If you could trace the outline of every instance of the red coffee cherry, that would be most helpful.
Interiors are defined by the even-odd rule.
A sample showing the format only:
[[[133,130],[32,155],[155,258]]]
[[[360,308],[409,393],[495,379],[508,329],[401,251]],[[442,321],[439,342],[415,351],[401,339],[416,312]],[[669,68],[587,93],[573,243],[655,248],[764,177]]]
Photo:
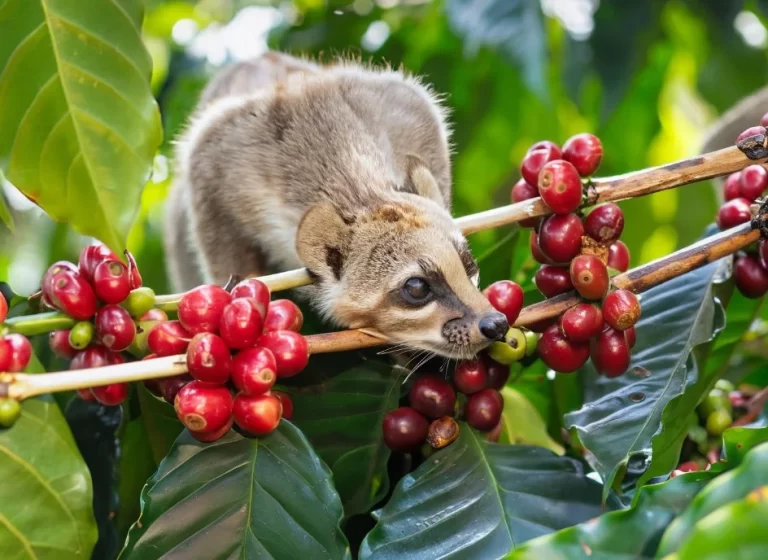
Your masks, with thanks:
[[[5,298],[1,293],[0,295],[0,323],[4,322],[7,316],[8,310],[8,304]]]
[[[593,135],[588,133],[582,133],[574,136],[567,140],[563,147],[563,158],[573,164],[580,176],[585,177],[593,175],[600,165],[603,155],[603,149],[600,139]]]
[[[761,265],[759,260],[755,256],[749,255],[737,258],[733,270],[733,275],[736,286],[745,297],[753,299],[760,298],[768,292],[768,271]]]
[[[262,332],[263,318],[259,311],[257,302],[251,298],[236,298],[224,307],[219,326],[220,334],[230,349],[241,349],[253,346]]]
[[[277,397],[280,401],[282,405],[282,417],[288,420],[292,420],[293,414],[294,406],[292,401],[289,396],[285,393],[277,391],[273,391],[272,394]]]
[[[610,284],[610,280],[606,266],[597,256],[585,254],[581,254],[573,259],[570,266],[570,275],[573,286],[584,299],[593,300],[599,300],[603,298],[607,292]]]
[[[214,285],[203,285],[188,292],[180,299],[178,310],[178,318],[184,328],[192,335],[204,332],[214,333],[218,331],[221,317],[224,307],[231,302],[232,296],[221,287]]]
[[[56,331],[52,331],[49,335],[49,345],[54,354],[60,358],[70,360],[77,354],[77,350],[70,345],[69,338],[70,330],[60,330]]]
[[[487,374],[487,388],[491,388],[501,390],[505,385],[510,375],[510,367],[495,361],[486,355],[482,357]]]
[[[94,321],[97,336],[99,341],[109,350],[115,352],[119,352],[127,349],[133,341],[136,335],[136,327],[129,313],[124,309],[116,305],[105,305],[97,311]]]
[[[624,217],[623,212],[618,205],[609,202],[596,207],[587,217],[584,224],[586,234],[596,241],[606,244],[610,244],[618,240],[623,231],[624,225]]]
[[[187,349],[186,359],[189,372],[192,377],[201,382],[213,384],[222,384],[228,382],[232,368],[232,360],[229,349],[223,339],[213,333],[199,333],[193,337]]]
[[[108,351],[107,354],[107,359],[108,365],[116,365],[126,363],[126,359],[121,353]]]
[[[759,135],[764,135],[766,131],[765,127],[761,126],[753,126],[740,133],[736,139],[737,143],[749,137]]]
[[[600,308],[593,304],[585,303],[581,303],[567,310],[563,315],[561,319],[561,329],[563,334],[569,341],[577,343],[583,343],[587,342],[602,331],[603,327],[603,317]]]
[[[224,386],[212,385],[198,381],[192,381],[180,389],[175,397],[174,408],[179,419],[189,431],[211,433],[219,430],[228,423],[233,414],[233,399],[229,389]]]
[[[413,384],[409,392],[409,402],[412,408],[429,418],[438,418],[453,414],[456,401],[456,395],[452,386],[446,380],[436,376],[430,375],[425,375],[416,380]]]
[[[194,380],[189,374],[182,374],[180,375],[159,380],[159,386],[163,399],[169,404],[173,405],[175,401],[175,397],[182,388]]]
[[[96,400],[89,387],[84,389],[78,389],[76,392],[78,396],[81,400],[89,402],[93,402]]]
[[[501,395],[497,390],[488,388],[476,393],[470,396],[465,406],[465,415],[467,423],[475,429],[483,431],[487,431],[491,430],[499,423],[503,408],[503,399]]]
[[[1,337],[5,344],[5,352],[0,348],[0,354],[6,353],[5,359],[0,357],[0,362],[5,362],[4,367],[0,367],[0,371],[14,373],[23,371],[28,365],[32,356],[32,347],[28,339],[22,335],[17,333],[12,333]]]
[[[70,363],[70,370],[97,368],[110,365],[110,353],[102,346],[91,346],[82,351],[77,353]]]
[[[11,361],[12,349],[11,344],[4,339],[5,338],[0,338],[0,373],[8,371]]]
[[[264,394],[272,388],[277,378],[277,365],[273,353],[265,348],[254,347],[242,350],[234,357],[232,368],[232,381],[236,388],[245,394],[252,395]]]
[[[426,439],[429,424],[426,418],[415,410],[409,407],[401,407],[388,413],[384,418],[382,425],[384,443],[392,450],[398,452],[407,452],[419,447]]]
[[[262,317],[266,316],[268,308],[270,304],[271,295],[268,287],[263,282],[252,278],[244,280],[239,283],[232,289],[231,295],[232,299],[249,297],[255,300]]]
[[[530,148],[521,163],[521,174],[526,181],[532,185],[537,185],[539,172],[543,168],[545,164],[551,161],[560,159],[562,154],[556,144],[548,141],[541,141]]]
[[[141,287],[143,282],[136,261],[134,257],[130,252],[126,250],[125,254],[128,261],[128,271],[131,290],[135,290]]]
[[[579,254],[581,247],[581,239],[584,234],[584,227],[579,217],[573,213],[565,215],[553,215],[544,220],[539,231],[538,243],[541,250],[547,257],[558,263],[566,263]]]
[[[538,349],[539,355],[546,365],[553,370],[560,373],[572,373],[582,367],[589,357],[590,351],[589,344],[572,342],[565,338],[560,329],[559,325],[555,324],[547,328],[543,333],[538,344]]]
[[[209,433],[207,432],[199,432],[189,431],[189,434],[195,439],[203,443],[208,443],[216,441],[228,433],[232,427],[234,422],[234,418],[230,417],[227,423],[220,429],[214,432]]]
[[[92,387],[90,391],[96,401],[105,406],[117,406],[121,404],[127,399],[129,392],[129,383],[117,383],[104,386]]]
[[[620,376],[628,369],[630,361],[630,349],[626,338],[623,332],[609,327],[602,331],[591,344],[591,351],[590,355],[594,366],[599,373],[607,377],[612,378]]]
[[[571,276],[568,268],[551,265],[542,265],[535,274],[535,283],[540,292],[547,298],[551,298],[557,295],[571,291],[573,287],[571,280]]]
[[[272,394],[266,394],[250,396],[241,393],[236,396],[234,402],[233,414],[235,423],[244,431],[254,436],[264,436],[275,430],[279,425],[282,413],[282,405],[280,399]]]
[[[726,180],[724,186],[724,197],[726,201],[732,200],[736,198],[742,197],[740,180],[741,176],[741,172],[736,172],[729,175]]]
[[[485,362],[482,361],[476,357],[470,360],[465,360],[458,363],[454,373],[453,381],[458,391],[467,395],[475,393],[487,387],[489,383],[489,378]]]
[[[628,270],[630,262],[630,254],[627,246],[621,241],[617,241],[609,247],[609,252],[607,262],[608,266],[620,272],[625,272]]]
[[[747,167],[741,171],[740,182],[740,188],[741,196],[752,202],[760,197],[768,185],[768,171],[761,165],[754,164]]]
[[[625,338],[630,349],[634,348],[636,341],[636,329],[634,326],[624,330]]]
[[[104,261],[98,265],[94,271],[92,283],[95,292],[98,299],[109,304],[118,304],[124,301],[130,293],[131,289],[127,268],[120,261]]]
[[[257,345],[269,349],[273,354],[277,364],[277,373],[278,377],[291,377],[297,374],[305,368],[308,362],[309,355],[309,351],[306,339],[301,335],[292,331],[271,331],[263,334],[257,341]]]
[[[523,306],[523,299],[524,297],[522,289],[517,283],[507,280],[502,280],[494,283],[487,287],[483,293],[495,309],[505,315],[509,324],[512,325],[516,321]]]
[[[52,280],[54,276],[60,272],[67,271],[80,275],[77,266],[67,261],[57,261],[48,268],[44,274],[41,285],[41,301],[44,306],[53,309],[57,309],[53,302],[50,299],[50,295],[52,291]]]
[[[149,310],[143,314],[139,317],[139,321],[143,322],[154,321],[168,321],[168,317],[166,313],[160,309],[154,308]]]
[[[719,209],[716,221],[721,230],[729,229],[736,226],[750,221],[752,217],[750,207],[750,201],[744,198],[737,198],[724,203]]]
[[[619,330],[625,330],[633,326],[641,316],[641,306],[636,296],[632,292],[622,289],[609,293],[603,302],[602,310],[604,321],[613,328]]]
[[[552,260],[541,251],[538,241],[538,233],[535,231],[530,231],[530,248],[532,255],[536,261],[542,264],[556,264]]]
[[[119,261],[120,259],[104,244],[98,243],[85,247],[81,252],[79,258],[79,272],[88,282],[92,281],[96,267],[103,262],[108,261]]]
[[[54,307],[77,320],[84,320],[89,319],[95,314],[97,303],[95,293],[88,282],[77,273],[66,270],[63,270],[51,276],[49,281],[43,285],[43,293]]]
[[[538,188],[530,184],[521,178],[513,187],[511,190],[511,201],[514,203],[522,202],[539,196]],[[535,228],[538,222],[538,217],[532,217],[518,222],[521,227],[530,228]]]
[[[149,332],[147,338],[147,344],[150,351],[159,357],[175,355],[186,352],[189,343],[192,337],[184,328],[179,321],[167,321],[156,324]]]
[[[582,203],[582,184],[578,173],[572,164],[563,160],[556,160],[548,163],[540,170],[538,181],[538,188],[541,198],[550,209],[557,214],[568,214],[577,210]]]
[[[297,305],[291,301],[286,299],[273,300],[269,305],[264,324],[264,331],[272,331],[285,330],[299,332],[303,324],[303,314]]]

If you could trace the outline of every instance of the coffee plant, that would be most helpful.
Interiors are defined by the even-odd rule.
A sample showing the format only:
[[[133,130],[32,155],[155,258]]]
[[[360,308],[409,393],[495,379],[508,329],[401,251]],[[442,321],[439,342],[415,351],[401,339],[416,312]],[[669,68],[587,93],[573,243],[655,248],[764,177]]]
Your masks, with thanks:
[[[76,249],[49,254],[32,293],[16,292],[10,278],[3,278],[0,312],[0,558],[121,559],[189,558],[382,559],[662,558],[666,559],[768,558],[768,384],[760,309],[768,288],[768,113],[724,148],[689,159],[605,178],[600,173],[615,151],[630,150],[632,138],[574,131],[551,133],[565,141],[521,141],[514,176],[504,180],[506,204],[464,194],[457,223],[467,235],[508,227],[508,235],[477,253],[485,295],[510,326],[504,336],[472,359],[454,361],[410,351],[369,329],[334,330],[295,300],[289,290],[312,282],[307,270],[285,271],[169,294],[154,273],[155,259],[128,249],[152,187],[147,179],[167,152],[174,105],[157,105],[158,58],[146,28],[158,33],[157,12],[177,10],[195,18],[182,2],[10,0],[0,5],[0,160],[7,188],[80,236]],[[720,177],[721,205],[695,239],[632,268],[628,237],[644,236],[642,218],[625,212],[626,202],[693,183],[691,192]],[[479,8],[459,0],[445,1],[446,17],[467,43],[499,43],[468,23],[473,9],[484,27],[507,20],[526,88],[541,94],[545,78],[537,72],[540,7],[522,0],[490,2]],[[307,7],[282,46],[308,39],[318,16]],[[1,195],[0,218],[12,233],[18,217]],[[371,4],[370,17],[410,13]],[[615,9],[628,23],[644,15],[635,7]],[[417,47],[424,38],[405,24],[403,33]],[[608,80],[607,105],[622,87]],[[504,332],[501,323],[480,325],[481,330]],[[433,26],[438,8],[423,8]],[[681,2],[669,18],[686,13]],[[521,42],[535,54],[522,58]]]

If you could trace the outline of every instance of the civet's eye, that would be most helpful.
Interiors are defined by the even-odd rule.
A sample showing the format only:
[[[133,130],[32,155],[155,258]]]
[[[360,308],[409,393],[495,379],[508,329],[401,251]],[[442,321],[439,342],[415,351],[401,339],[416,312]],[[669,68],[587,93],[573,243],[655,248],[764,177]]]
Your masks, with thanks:
[[[423,304],[427,302],[431,294],[431,290],[427,281],[419,277],[411,277],[406,281],[401,289],[401,293],[406,301],[411,304]]]

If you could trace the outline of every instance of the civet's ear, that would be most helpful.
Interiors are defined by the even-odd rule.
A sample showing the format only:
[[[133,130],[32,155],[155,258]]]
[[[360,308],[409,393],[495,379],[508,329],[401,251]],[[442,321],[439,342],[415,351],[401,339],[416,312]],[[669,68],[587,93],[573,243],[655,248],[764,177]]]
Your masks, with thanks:
[[[407,173],[404,190],[432,200],[443,206],[446,202],[436,180],[431,172],[423,162],[422,160],[414,156],[408,156]]]
[[[296,242],[297,254],[308,269],[322,281],[336,281],[340,280],[346,257],[346,253],[351,231],[350,226],[343,218],[336,207],[331,202],[323,202],[315,205],[306,212],[298,227]]]

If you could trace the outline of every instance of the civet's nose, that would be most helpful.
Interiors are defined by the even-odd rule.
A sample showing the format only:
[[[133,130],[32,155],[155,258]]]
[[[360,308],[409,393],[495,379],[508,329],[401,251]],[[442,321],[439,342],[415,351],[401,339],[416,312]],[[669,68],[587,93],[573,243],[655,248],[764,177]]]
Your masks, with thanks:
[[[505,316],[498,312],[492,312],[482,317],[479,322],[479,329],[484,336],[493,341],[497,341],[503,339],[509,327],[508,322]]]

